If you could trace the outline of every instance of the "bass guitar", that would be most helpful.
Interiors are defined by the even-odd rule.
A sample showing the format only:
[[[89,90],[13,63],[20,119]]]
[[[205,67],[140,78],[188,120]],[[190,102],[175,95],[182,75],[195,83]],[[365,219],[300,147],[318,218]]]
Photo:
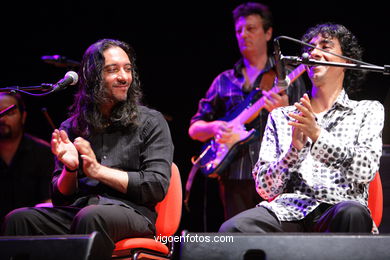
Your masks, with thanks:
[[[245,124],[250,123],[260,112],[264,108],[265,104],[264,98],[262,97],[253,103],[253,99],[261,90],[260,88],[253,90],[240,107],[221,120],[228,122],[231,127],[232,125],[233,136],[230,143],[218,143],[215,138],[212,138],[202,146],[201,154],[199,156],[193,163],[199,166],[202,173],[209,177],[214,178],[220,176],[220,172],[223,171],[234,156],[237,150],[240,146],[249,142],[258,137],[258,132],[254,129],[246,130]],[[291,83],[304,73],[305,69],[304,65],[302,63],[288,75]],[[280,93],[286,89],[274,85],[270,91],[276,93]]]

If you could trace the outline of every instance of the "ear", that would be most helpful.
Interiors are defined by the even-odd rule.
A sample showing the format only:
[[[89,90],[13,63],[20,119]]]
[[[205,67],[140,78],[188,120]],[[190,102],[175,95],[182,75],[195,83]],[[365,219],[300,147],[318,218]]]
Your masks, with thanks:
[[[265,32],[266,40],[267,42],[271,40],[273,32],[273,28],[272,27],[268,28],[269,29]]]

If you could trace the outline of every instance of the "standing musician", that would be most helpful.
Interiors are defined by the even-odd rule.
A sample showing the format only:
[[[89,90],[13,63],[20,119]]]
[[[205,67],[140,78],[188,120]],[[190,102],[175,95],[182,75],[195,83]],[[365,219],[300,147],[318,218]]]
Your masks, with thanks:
[[[217,143],[228,143],[235,133],[234,126],[220,119],[236,108],[254,91],[264,95],[265,106],[266,110],[261,111],[247,127],[249,129],[255,128],[260,135],[255,141],[241,147],[233,159],[219,175],[220,194],[224,209],[224,217],[227,219],[246,209],[254,207],[261,200],[255,189],[255,184],[251,172],[253,167],[257,160],[261,141],[268,113],[276,107],[285,106],[299,99],[305,91],[303,81],[294,83],[285,93],[279,94],[265,91],[272,87],[273,80],[266,81],[274,72],[275,61],[269,57],[269,51],[268,44],[272,37],[272,15],[268,7],[259,3],[248,2],[237,6],[233,12],[233,16],[237,41],[242,57],[231,69],[223,72],[215,78],[204,98],[200,100],[198,110],[191,120],[189,134],[192,139],[204,142],[214,137]],[[264,92],[256,90],[260,85]]]

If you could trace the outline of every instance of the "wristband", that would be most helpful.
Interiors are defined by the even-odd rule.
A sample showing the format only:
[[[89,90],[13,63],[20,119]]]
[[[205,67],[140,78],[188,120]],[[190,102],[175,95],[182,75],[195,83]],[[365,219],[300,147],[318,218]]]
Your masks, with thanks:
[[[65,167],[66,171],[69,172],[74,173],[72,172],[77,172],[78,170],[78,168],[72,170],[70,169],[66,166]]]

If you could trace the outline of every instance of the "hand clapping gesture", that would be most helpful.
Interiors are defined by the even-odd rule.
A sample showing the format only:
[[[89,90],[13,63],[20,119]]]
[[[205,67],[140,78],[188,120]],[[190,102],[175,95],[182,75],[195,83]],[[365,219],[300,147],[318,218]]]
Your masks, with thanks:
[[[294,106],[299,110],[299,113],[289,113],[289,116],[296,120],[291,122],[287,123],[293,127],[292,136],[292,142],[293,146],[299,150],[303,148],[306,142],[308,137],[314,142],[318,139],[321,129],[319,125],[317,124],[315,115],[314,115],[310,101],[310,100],[307,94],[303,94],[305,95],[300,99],[301,104],[295,102]]]
[[[95,178],[101,165],[97,162],[95,154],[92,149],[88,141],[80,137],[76,138],[72,144],[66,132],[62,130],[57,130],[56,128],[52,135],[51,145],[53,154],[70,170],[77,169],[79,166],[79,153],[83,161],[83,171],[88,177]]]
[[[51,149],[54,155],[69,169],[74,170],[72,169],[77,169],[79,167],[78,152],[76,148],[72,142],[70,140],[66,132],[62,130],[55,129],[52,135],[51,144]]]

